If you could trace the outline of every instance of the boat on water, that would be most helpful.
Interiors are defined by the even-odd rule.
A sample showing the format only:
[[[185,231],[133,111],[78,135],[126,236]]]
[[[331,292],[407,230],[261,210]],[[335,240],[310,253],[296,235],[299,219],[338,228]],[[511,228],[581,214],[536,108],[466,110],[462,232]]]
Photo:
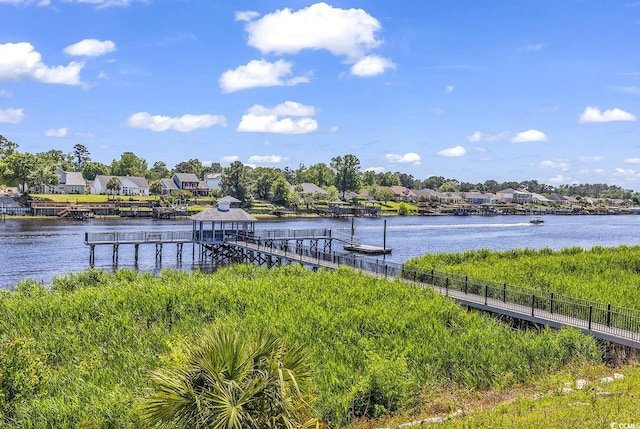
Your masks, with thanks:
[[[540,225],[544,224],[544,220],[542,218],[538,217],[534,218],[533,218],[528,222],[531,224],[536,225]]]

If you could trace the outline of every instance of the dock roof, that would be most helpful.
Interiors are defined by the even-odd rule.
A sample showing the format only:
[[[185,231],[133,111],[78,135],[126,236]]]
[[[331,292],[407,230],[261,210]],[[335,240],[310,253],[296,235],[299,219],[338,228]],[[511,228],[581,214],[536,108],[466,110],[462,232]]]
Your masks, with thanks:
[[[191,217],[192,221],[202,221],[225,222],[255,222],[258,220],[242,209],[238,208],[231,208],[228,210],[219,210],[216,208],[208,208]]]

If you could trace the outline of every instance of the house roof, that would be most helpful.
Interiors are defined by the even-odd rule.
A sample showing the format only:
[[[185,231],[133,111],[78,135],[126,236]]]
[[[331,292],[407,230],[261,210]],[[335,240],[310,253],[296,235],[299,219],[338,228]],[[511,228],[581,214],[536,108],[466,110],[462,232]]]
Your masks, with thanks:
[[[181,183],[188,182],[200,182],[196,175],[192,173],[175,173],[174,176],[178,178],[178,179]]]
[[[303,189],[299,192],[302,194],[311,194],[318,193],[324,195],[326,194],[326,191],[320,187],[313,183],[299,183],[301,184],[291,186],[291,190],[296,190],[294,189],[299,188]]]
[[[393,191],[394,195],[398,196],[411,197],[415,197],[416,195],[414,192],[407,188],[403,186],[399,186],[396,185],[388,187]]]
[[[170,190],[179,190],[179,189],[173,180],[165,178],[161,179],[160,180],[161,184],[163,188]]]
[[[100,187],[106,188],[107,183],[112,177],[116,177],[120,180],[122,187],[126,187],[129,188],[133,187],[140,188],[147,188],[149,187],[148,183],[146,179],[142,177],[132,176],[115,176],[97,175],[94,180],[94,183],[97,182],[102,186]]]
[[[227,222],[243,222],[248,223],[257,221],[258,220],[242,209],[238,208],[231,208],[225,211],[217,208],[208,208],[191,217],[194,222],[198,221]]]
[[[67,186],[79,186],[83,187],[87,185],[84,178],[83,177],[81,172],[65,172],[65,174],[66,178],[65,183],[60,183]]]

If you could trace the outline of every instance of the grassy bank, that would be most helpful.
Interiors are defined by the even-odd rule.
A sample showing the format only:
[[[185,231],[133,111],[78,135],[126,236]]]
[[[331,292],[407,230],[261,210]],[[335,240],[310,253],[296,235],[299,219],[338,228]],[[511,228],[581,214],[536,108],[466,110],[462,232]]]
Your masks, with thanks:
[[[516,332],[489,317],[467,312],[452,302],[428,290],[363,276],[350,270],[310,273],[301,268],[288,267],[269,271],[246,266],[236,266],[211,274],[165,271],[158,277],[126,271],[113,274],[95,271],[54,279],[51,292],[33,282],[22,282],[15,293],[0,293],[0,340],[0,380],[4,391],[13,393],[1,398],[5,427],[142,427],[137,414],[138,405],[150,391],[148,372],[180,357],[181,347],[210,324],[228,324],[255,329],[262,327],[308,347],[315,363],[316,414],[334,427],[346,425],[355,417],[374,417],[398,411],[409,413],[416,407],[421,393],[435,387],[459,386],[472,390],[510,386],[556,370],[572,362],[599,358],[594,341],[572,330]]]
[[[433,270],[468,276],[474,278],[506,283],[598,301],[624,307],[640,309],[640,295],[637,288],[640,283],[640,246],[621,246],[612,248],[598,247],[587,250],[575,247],[556,251],[547,248],[538,251],[527,249],[496,252],[485,250],[456,253],[431,254],[407,261],[406,266],[420,270]]]

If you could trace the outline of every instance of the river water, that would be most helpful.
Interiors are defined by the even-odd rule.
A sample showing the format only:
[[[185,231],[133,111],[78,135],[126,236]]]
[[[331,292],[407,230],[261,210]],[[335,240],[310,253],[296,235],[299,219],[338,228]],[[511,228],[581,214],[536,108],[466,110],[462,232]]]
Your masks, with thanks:
[[[597,245],[604,246],[633,245],[640,244],[640,216],[627,215],[609,216],[546,216],[544,225],[532,225],[526,216],[501,216],[489,217],[467,216],[418,217],[364,218],[350,219],[300,219],[257,222],[256,229],[289,228],[332,228],[335,236],[349,241],[353,232],[354,242],[382,246],[386,239],[386,246],[394,250],[384,258],[392,262],[402,262],[411,257],[438,252],[460,252],[479,249],[504,250],[523,248],[538,249],[548,247],[556,250],[575,246],[587,249]],[[111,219],[96,219],[86,222],[52,219],[8,218],[0,224],[0,288],[11,289],[19,280],[33,278],[49,284],[53,277],[89,269],[89,248],[84,243],[84,232],[133,231],[192,230],[191,220]],[[182,262],[177,261],[175,245],[164,245],[162,263],[156,263],[154,245],[140,245],[138,266],[134,266],[134,246],[121,245],[119,252],[118,267],[112,265],[111,246],[97,246],[94,267],[102,269],[129,268],[157,272],[162,269],[208,269],[198,260],[197,249],[193,258],[192,246],[184,245]],[[340,244],[334,244],[334,250],[342,250]]]

